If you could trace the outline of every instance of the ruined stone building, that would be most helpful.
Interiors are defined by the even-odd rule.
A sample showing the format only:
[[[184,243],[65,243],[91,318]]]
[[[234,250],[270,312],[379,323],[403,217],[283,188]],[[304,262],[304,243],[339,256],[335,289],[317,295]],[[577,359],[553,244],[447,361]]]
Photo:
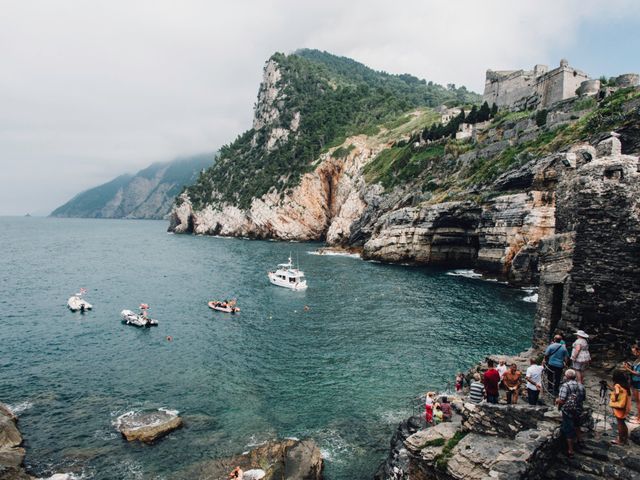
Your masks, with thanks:
[[[576,91],[582,83],[589,80],[589,76],[585,73],[570,66],[566,60],[562,60],[559,67],[551,70],[545,65],[536,65],[532,71],[517,70],[509,71],[499,71],[487,70],[483,100],[490,105],[495,104],[501,109],[510,109],[517,110],[533,108],[544,109],[557,102],[576,96]]]
[[[556,191],[556,234],[541,241],[539,263],[540,278],[539,299],[534,329],[534,342],[543,347],[557,330],[571,335],[580,328],[592,335],[590,350],[594,352],[596,361],[624,356],[633,341],[640,339],[640,178],[638,156],[622,155],[620,141],[612,136],[594,148],[588,145],[580,146],[558,158],[557,162],[549,167],[548,175],[558,181]]]

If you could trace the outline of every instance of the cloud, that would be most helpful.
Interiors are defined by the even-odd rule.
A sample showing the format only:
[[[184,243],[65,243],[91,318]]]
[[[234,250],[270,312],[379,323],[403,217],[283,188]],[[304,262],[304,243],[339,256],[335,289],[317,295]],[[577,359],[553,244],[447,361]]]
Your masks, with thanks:
[[[457,83],[481,92],[486,68],[530,67],[535,63],[557,63],[551,52],[578,47],[579,27],[586,22],[607,22],[622,18],[640,18],[639,3],[630,1],[551,1],[523,2],[501,1],[364,1],[340,2],[333,0],[318,3],[277,0],[221,2],[156,0],[152,1],[0,1],[0,141],[0,214],[19,214],[28,211],[48,212],[78,192],[124,173],[136,171],[154,161],[216,149],[250,126],[252,111],[264,61],[275,51],[290,52],[301,47],[318,48],[356,59],[372,67],[396,73],[405,72],[440,83]]]

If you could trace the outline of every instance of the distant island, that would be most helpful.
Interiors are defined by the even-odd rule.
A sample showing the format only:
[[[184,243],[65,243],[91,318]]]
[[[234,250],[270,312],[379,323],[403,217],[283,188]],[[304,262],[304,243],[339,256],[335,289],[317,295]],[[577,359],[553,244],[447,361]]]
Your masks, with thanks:
[[[176,197],[184,187],[193,184],[203,170],[214,164],[215,152],[180,158],[169,162],[155,163],[133,175],[124,174],[104,184],[80,193],[63,205],[55,209],[49,216],[53,217],[100,218],[161,219],[167,216]]]

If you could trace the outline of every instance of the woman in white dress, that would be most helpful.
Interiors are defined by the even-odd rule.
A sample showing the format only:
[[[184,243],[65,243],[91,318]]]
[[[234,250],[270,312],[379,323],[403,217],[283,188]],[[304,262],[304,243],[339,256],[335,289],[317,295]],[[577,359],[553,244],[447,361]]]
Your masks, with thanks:
[[[584,383],[584,372],[587,368],[591,359],[587,340],[590,336],[580,329],[576,334],[577,338],[573,344],[572,353],[571,352],[572,367],[576,372],[576,379],[580,384]]]

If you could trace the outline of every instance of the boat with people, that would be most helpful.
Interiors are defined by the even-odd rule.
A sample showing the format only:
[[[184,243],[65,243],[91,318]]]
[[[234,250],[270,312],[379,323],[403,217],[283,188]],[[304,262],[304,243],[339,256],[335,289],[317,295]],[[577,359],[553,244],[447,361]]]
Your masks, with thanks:
[[[158,321],[154,319],[148,317],[147,311],[150,307],[146,304],[140,304],[140,313],[136,313],[130,310],[126,309],[121,311],[121,315],[122,323],[138,327],[150,327],[158,325]]]
[[[295,268],[292,262],[291,256],[289,256],[287,263],[278,264],[278,268],[274,271],[268,271],[268,277],[270,282],[274,285],[295,290],[303,290],[307,288],[306,278],[303,271],[298,268]]]
[[[85,294],[87,290],[82,287],[79,292],[69,298],[67,304],[69,309],[74,312],[79,311],[83,313],[88,310],[92,310],[92,305],[83,298],[84,293]]]
[[[240,308],[236,306],[236,299],[229,301],[218,301],[214,300],[207,303],[209,307],[214,310],[219,311],[226,313],[230,313],[234,314],[240,312]]]

